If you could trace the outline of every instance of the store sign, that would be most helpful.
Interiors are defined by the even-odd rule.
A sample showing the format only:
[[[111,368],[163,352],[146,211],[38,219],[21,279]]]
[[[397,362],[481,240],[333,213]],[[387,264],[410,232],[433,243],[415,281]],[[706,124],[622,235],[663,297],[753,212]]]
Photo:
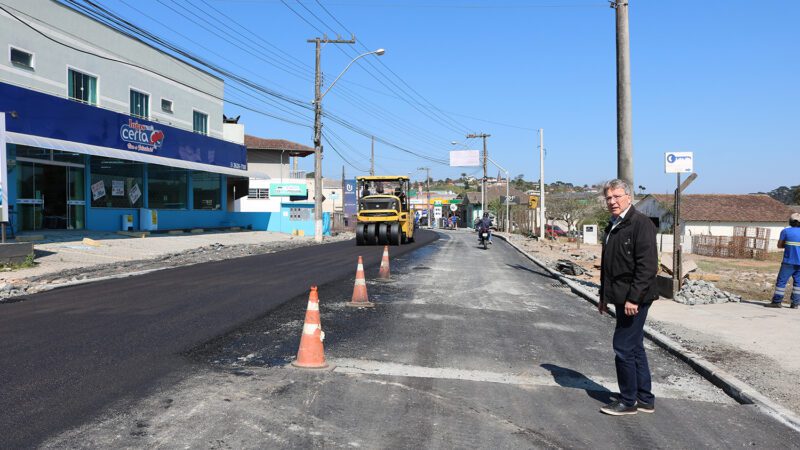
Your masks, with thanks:
[[[307,185],[303,184],[293,183],[271,183],[270,186],[270,196],[277,196],[281,197],[294,196],[308,196]]]
[[[166,158],[243,170],[247,170],[247,151],[245,146],[188,130],[138,118],[75,101],[0,82],[0,111],[15,111],[15,119],[6,121],[9,142],[15,134],[66,141],[71,143],[154,155]]]
[[[130,150],[150,153],[154,153],[158,148],[162,147],[165,136],[164,130],[156,129],[154,125],[140,123],[137,119],[130,118],[127,123],[120,127],[120,138],[127,143],[127,149]]]

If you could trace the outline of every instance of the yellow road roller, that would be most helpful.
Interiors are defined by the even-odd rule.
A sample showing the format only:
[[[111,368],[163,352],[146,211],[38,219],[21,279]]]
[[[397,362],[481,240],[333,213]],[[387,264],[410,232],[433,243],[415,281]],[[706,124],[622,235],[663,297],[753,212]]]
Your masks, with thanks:
[[[362,176],[356,178],[358,195],[358,210],[356,228],[356,239],[357,245],[400,245],[414,241],[414,215],[409,208],[408,192],[410,183],[408,176]]]

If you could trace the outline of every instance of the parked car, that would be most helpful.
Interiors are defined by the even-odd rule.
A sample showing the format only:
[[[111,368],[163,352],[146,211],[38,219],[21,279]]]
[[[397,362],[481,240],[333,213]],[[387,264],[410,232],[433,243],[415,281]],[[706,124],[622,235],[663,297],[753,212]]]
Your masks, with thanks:
[[[545,234],[550,237],[558,237],[565,236],[568,234],[562,229],[556,225],[545,225]]]

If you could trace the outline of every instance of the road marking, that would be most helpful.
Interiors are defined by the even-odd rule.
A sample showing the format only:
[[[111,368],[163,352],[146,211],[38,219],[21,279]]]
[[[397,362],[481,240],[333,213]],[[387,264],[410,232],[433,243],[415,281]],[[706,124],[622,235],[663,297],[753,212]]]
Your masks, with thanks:
[[[343,374],[422,378],[495,383],[531,387],[562,387],[593,391],[603,391],[618,392],[616,379],[578,374],[552,374],[544,368],[533,367],[538,374],[513,374],[476,370],[416,366],[382,361],[336,358],[334,372]],[[699,377],[677,377],[671,376],[666,383],[654,382],[652,389],[657,398],[686,399],[724,404],[736,404],[731,398]]]
[[[404,318],[413,319],[422,319],[438,321],[448,321],[452,320],[463,321],[467,319],[461,316],[445,315],[436,314],[428,313],[404,313],[403,316]]]

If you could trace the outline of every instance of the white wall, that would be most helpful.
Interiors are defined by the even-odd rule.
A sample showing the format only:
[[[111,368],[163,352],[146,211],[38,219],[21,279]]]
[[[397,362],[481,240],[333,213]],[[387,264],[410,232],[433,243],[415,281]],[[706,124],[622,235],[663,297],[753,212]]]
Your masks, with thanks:
[[[129,115],[130,89],[149,94],[151,120],[192,131],[193,109],[208,114],[208,130],[211,137],[223,138],[222,125],[224,82],[220,79],[120,33],[106,26],[51,0],[3,0],[13,14],[54,39],[83,51],[77,51],[50,40],[0,10],[0,81],[64,98],[68,97],[68,68],[97,77],[99,107]],[[34,55],[34,70],[17,67],[10,63],[10,50],[12,46]],[[161,98],[173,101],[173,112],[169,113],[161,110]],[[91,54],[131,63],[142,68],[100,58]]]
[[[747,224],[740,222],[684,222],[684,233],[685,237],[684,241],[691,241],[691,236],[698,235],[725,236],[734,236],[734,227],[746,225],[749,226],[756,226],[770,229],[770,242],[768,250],[773,252],[782,250],[777,247],[777,243],[781,230],[786,227],[786,223],[770,222]]]

